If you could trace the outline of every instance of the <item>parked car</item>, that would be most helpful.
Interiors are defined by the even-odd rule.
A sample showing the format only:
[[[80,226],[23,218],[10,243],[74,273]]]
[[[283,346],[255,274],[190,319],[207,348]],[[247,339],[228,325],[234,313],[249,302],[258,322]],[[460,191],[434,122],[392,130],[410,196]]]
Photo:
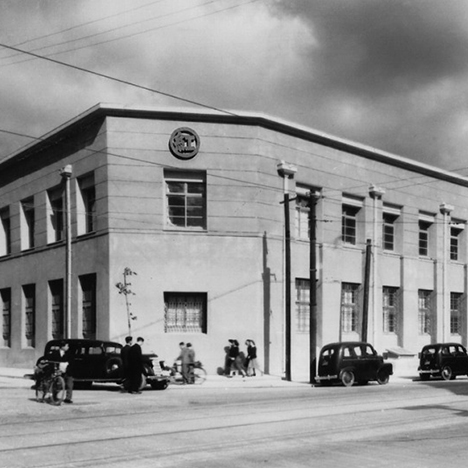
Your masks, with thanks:
[[[321,350],[318,363],[318,373],[316,380],[323,385],[341,382],[345,386],[350,387],[355,383],[366,384],[370,381],[376,381],[380,384],[388,384],[389,378],[393,373],[393,367],[391,363],[385,363],[383,357],[378,354],[371,344],[364,342],[338,342],[325,345]]]
[[[455,379],[457,375],[468,375],[468,359],[467,350],[461,344],[455,343],[437,343],[424,346],[419,354],[419,366],[418,370],[421,380],[428,380],[432,376],[440,377],[445,380],[451,380]]]
[[[91,386],[93,382],[98,383],[108,382],[123,383],[123,368],[121,356],[122,344],[115,342],[99,340],[77,339],[67,339],[63,340],[52,340],[47,343],[44,350],[44,355],[38,359],[36,366],[42,360],[47,360],[47,356],[59,349],[60,342],[64,341],[68,343],[70,351],[74,355],[73,368],[73,374],[74,380],[78,385],[87,386]],[[144,362],[144,375],[142,375],[142,387],[149,383],[153,389],[163,390],[168,387],[169,379],[163,375],[157,355],[153,354],[143,354]]]

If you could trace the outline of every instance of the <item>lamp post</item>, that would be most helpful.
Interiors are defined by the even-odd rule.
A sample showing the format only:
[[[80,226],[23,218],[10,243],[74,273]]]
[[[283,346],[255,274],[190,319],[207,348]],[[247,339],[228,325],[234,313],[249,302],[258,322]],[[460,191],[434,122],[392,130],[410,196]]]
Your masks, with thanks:
[[[72,173],[72,165],[67,165],[59,171],[65,186],[65,230],[66,244],[65,267],[66,272],[65,277],[65,293],[66,297],[65,304],[65,328],[64,332],[65,338],[71,338],[71,271],[72,267],[71,244],[71,212],[70,189],[70,181]]]

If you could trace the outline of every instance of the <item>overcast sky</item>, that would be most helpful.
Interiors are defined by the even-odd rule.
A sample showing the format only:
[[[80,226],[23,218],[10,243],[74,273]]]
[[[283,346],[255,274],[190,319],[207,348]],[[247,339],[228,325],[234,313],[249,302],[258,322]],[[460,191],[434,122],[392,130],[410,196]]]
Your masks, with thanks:
[[[468,175],[468,0],[64,0],[2,0],[0,4],[0,43],[217,108],[263,113],[427,163]],[[6,156],[32,140],[9,132],[38,137],[100,102],[130,105],[188,107],[184,102],[0,47],[0,159]]]

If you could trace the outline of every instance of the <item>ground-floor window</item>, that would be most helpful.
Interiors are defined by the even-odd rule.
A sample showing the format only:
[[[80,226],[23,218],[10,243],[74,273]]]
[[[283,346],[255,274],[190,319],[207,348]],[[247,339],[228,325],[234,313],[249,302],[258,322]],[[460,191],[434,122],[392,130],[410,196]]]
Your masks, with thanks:
[[[360,307],[359,304],[359,295],[360,285],[351,283],[342,283],[341,300],[341,328],[343,333],[358,332],[359,328]]]
[[[55,280],[49,282],[49,288],[50,294],[49,298],[50,302],[50,308],[52,323],[52,339],[60,339],[64,338],[64,310],[63,303],[64,305],[63,296],[63,280]]]
[[[310,326],[310,280],[306,279],[296,279],[296,299],[295,303],[296,313],[296,328],[297,332],[309,332]]]
[[[82,334],[84,339],[96,339],[96,275],[93,274],[80,276],[82,303]]]
[[[462,302],[463,294],[459,293],[451,292],[450,295],[450,333],[453,335],[460,335],[462,327]]]
[[[418,290],[418,327],[419,335],[424,335],[431,334],[433,314],[433,310],[432,291],[426,290]]]
[[[24,323],[24,330],[25,334],[26,346],[31,347],[35,347],[35,328],[36,316],[35,293],[35,284],[23,285],[23,291]]]
[[[382,295],[383,305],[383,332],[389,334],[396,334],[398,331],[398,325],[400,312],[399,301],[399,288],[389,287],[383,287]]]
[[[170,292],[164,292],[165,312],[165,333],[206,333],[207,329],[207,293]]]
[[[6,288],[1,290],[0,291],[0,297],[2,308],[2,341],[1,345],[4,347],[11,347],[11,288]]]

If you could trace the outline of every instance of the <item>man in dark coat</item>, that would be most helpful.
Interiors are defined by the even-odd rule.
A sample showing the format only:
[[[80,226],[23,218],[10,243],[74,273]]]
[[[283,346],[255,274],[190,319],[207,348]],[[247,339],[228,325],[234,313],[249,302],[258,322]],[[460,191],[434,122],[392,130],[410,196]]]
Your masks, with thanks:
[[[142,375],[144,372],[143,360],[141,347],[144,341],[143,337],[138,337],[135,344],[130,348],[128,359],[129,371],[130,382],[129,389],[129,393],[136,394],[141,393],[140,388],[142,379]]]
[[[130,378],[129,365],[129,355],[132,345],[133,338],[131,336],[127,336],[125,339],[126,344],[123,347],[121,351],[122,366],[123,376],[123,383],[125,388],[129,387]]]
[[[62,375],[65,381],[66,395],[64,402],[69,404],[73,403],[72,399],[73,389],[73,362],[74,360],[73,355],[69,349],[69,345],[66,341],[62,341],[59,345],[59,350],[54,350],[51,354],[47,356],[47,360],[55,362],[61,363],[60,368],[64,373]]]

